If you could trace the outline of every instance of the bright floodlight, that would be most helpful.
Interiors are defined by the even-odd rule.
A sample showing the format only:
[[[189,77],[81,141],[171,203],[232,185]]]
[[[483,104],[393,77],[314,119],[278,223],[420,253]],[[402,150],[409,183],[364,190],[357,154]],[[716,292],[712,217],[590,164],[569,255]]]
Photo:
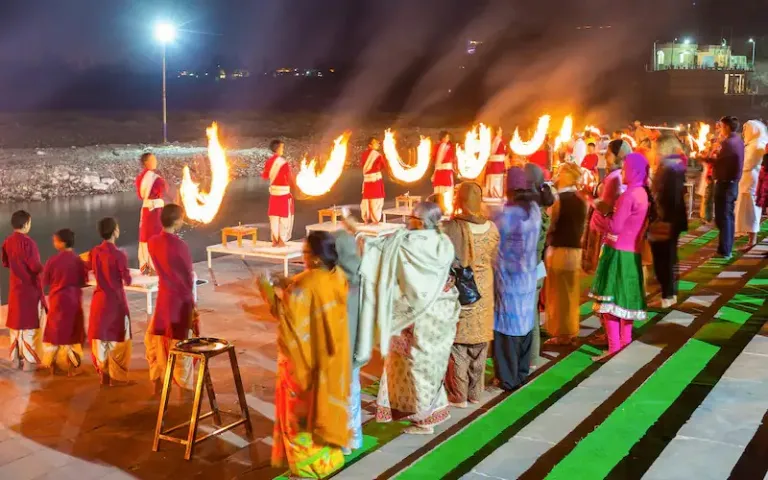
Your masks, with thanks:
[[[754,43],[754,40],[755,39],[751,38],[747,41],[750,43]]]
[[[687,45],[691,43],[691,40],[688,38],[685,38],[683,42],[686,46]]]
[[[160,23],[155,26],[155,36],[158,41],[164,44],[170,43],[175,39],[176,35],[176,27],[168,23]]]

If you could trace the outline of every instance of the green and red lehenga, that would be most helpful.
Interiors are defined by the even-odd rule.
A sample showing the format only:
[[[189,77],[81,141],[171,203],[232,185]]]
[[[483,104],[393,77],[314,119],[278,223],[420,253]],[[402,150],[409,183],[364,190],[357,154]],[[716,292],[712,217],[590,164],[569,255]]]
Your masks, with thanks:
[[[600,257],[592,287],[588,296],[594,301],[593,308],[594,313],[609,314],[621,319],[634,321],[647,319],[645,294],[641,254],[633,252],[617,250],[610,246],[604,245]]]

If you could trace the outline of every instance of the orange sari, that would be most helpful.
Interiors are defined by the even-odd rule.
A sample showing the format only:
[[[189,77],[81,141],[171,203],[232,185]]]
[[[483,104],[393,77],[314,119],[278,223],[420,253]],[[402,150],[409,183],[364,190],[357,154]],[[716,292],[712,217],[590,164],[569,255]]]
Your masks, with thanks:
[[[328,270],[317,268],[296,275],[278,305],[278,374],[275,399],[276,415],[273,437],[272,464],[276,466],[288,465],[292,475],[309,478],[321,478],[344,466],[344,457],[340,449],[348,443],[347,408],[351,375],[351,362],[346,304],[348,287],[346,277],[340,269]]]

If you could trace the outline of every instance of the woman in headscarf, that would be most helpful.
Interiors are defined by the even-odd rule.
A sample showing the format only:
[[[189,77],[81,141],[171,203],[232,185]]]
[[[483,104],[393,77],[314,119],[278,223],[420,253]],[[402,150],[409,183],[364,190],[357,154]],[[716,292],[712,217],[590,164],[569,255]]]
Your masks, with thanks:
[[[546,276],[546,270],[544,260],[544,253],[546,246],[547,234],[550,224],[550,216],[547,209],[555,203],[555,195],[546,180],[546,172],[537,165],[529,163],[523,165],[528,184],[533,192],[533,200],[540,206],[541,228],[537,244],[537,280],[535,316],[531,352],[531,369],[537,369],[540,363],[541,323],[540,325],[540,296]]]
[[[762,209],[756,205],[756,190],[763,157],[768,141],[768,130],[765,124],[757,120],[749,120],[743,127],[743,133],[745,145],[745,153],[741,179],[738,188],[738,196],[735,211],[735,230],[737,234],[748,234],[748,241],[746,248],[756,245]]]
[[[662,292],[661,308],[668,308],[677,303],[677,284],[675,276],[677,271],[678,261],[677,251],[679,235],[688,229],[688,218],[685,197],[685,177],[686,169],[680,161],[679,155],[674,154],[668,156],[661,161],[653,177],[652,188],[654,204],[654,217],[649,227],[648,237],[652,254],[653,267]]]
[[[458,263],[463,267],[471,266],[481,298],[476,303],[462,307],[445,382],[449,400],[454,407],[465,408],[468,402],[477,404],[484,389],[484,376],[488,344],[493,338],[494,304],[494,289],[492,263],[498,249],[499,241],[499,233],[495,225],[481,213],[482,189],[476,182],[463,182],[459,186],[453,218],[443,224],[444,231],[453,243]]]
[[[622,179],[627,188],[618,199],[612,217],[598,212],[593,218],[597,228],[606,233],[606,239],[589,296],[594,300],[593,310],[601,316],[607,334],[609,350],[606,354],[596,357],[597,362],[616,353],[631,342],[633,321],[647,319],[641,256],[642,244],[644,240],[649,208],[649,193],[646,186],[649,170],[648,160],[641,154],[633,153],[626,156],[622,172]]]
[[[541,230],[541,214],[537,201],[538,197],[523,168],[513,167],[507,171],[507,194],[508,202],[496,218],[496,222],[500,235],[500,244],[494,263],[495,311],[493,353],[495,372],[500,388],[509,391],[519,388],[527,379],[530,369],[536,303],[537,267],[539,260],[537,256],[537,246]]]
[[[361,282],[361,308],[355,360],[364,364],[370,358],[373,348],[375,332],[379,334],[379,347],[385,363],[378,394],[376,418],[377,422],[389,422],[393,420],[408,420],[412,423],[404,432],[412,434],[432,434],[436,426],[450,418],[444,381],[460,311],[458,292],[449,276],[455,253],[451,240],[438,229],[442,214],[439,205],[422,201],[415,206],[407,229],[399,230],[391,236],[366,240],[360,268]]]
[[[323,478],[345,465],[342,450],[349,442],[347,403],[349,395],[351,358],[347,320],[347,281],[344,273],[337,266],[338,260],[334,238],[326,232],[312,232],[304,242],[304,262],[307,269],[289,280],[283,294],[271,294],[266,289],[262,291],[278,321],[278,367],[275,400],[276,415],[273,438],[272,465],[276,467],[288,465],[292,475],[304,478]]]
[[[605,155],[607,168],[609,172],[605,179],[598,184],[594,191],[595,199],[588,214],[589,224],[583,243],[582,269],[587,273],[594,273],[597,267],[600,251],[603,241],[603,234],[595,228],[595,212],[606,215],[612,212],[613,208],[623,189],[622,184],[622,164],[624,159],[632,150],[628,142],[621,139],[617,139],[610,142]]]
[[[581,243],[586,221],[587,205],[584,199],[578,191],[578,185],[581,178],[581,169],[574,164],[566,163],[561,166],[555,177],[555,185],[559,196],[552,209],[551,224],[548,234],[548,244],[546,255],[547,280],[546,285],[546,331],[554,337],[547,343],[561,345],[573,344],[579,332],[580,277],[582,252]]]

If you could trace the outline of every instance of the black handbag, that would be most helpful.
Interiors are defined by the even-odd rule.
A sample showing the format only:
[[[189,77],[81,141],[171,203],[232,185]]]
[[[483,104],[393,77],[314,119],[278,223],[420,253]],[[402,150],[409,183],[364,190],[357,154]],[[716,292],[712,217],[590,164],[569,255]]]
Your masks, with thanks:
[[[463,306],[474,304],[481,299],[481,295],[476,284],[474,272],[471,266],[463,267],[456,261],[451,268],[451,273],[455,279],[455,285],[459,293],[459,303]]]

